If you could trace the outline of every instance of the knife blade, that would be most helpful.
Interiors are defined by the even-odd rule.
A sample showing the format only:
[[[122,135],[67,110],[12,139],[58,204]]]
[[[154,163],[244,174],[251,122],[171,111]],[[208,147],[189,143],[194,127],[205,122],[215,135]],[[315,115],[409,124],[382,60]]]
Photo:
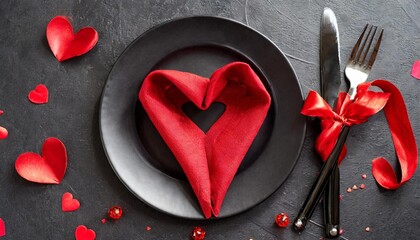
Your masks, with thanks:
[[[339,37],[338,28],[336,17],[333,11],[329,8],[325,8],[322,15],[321,24],[320,58],[321,91],[321,95],[332,108],[334,107],[340,87],[341,83],[340,64],[339,41]]]
[[[338,26],[335,14],[330,8],[324,8],[321,21],[320,61],[320,73],[321,95],[333,109],[335,106],[341,83],[340,64],[340,47]],[[333,169],[328,185],[324,191],[324,214],[325,232],[328,238],[335,238],[339,236],[339,173],[339,169],[338,166]]]

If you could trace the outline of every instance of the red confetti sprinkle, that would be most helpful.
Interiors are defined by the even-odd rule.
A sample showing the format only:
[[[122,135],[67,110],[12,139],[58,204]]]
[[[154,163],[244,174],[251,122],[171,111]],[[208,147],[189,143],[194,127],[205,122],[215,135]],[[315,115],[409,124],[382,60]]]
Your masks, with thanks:
[[[105,218],[101,220],[102,224],[105,224],[106,223],[106,219]]]
[[[16,170],[20,176],[29,181],[46,184],[59,184],[63,178],[65,174],[67,166],[67,154],[65,146],[59,139],[55,138],[47,138],[44,143],[42,147],[42,157],[36,153],[28,152],[19,155],[15,163]]]
[[[360,189],[364,189],[365,188],[365,184],[361,184],[360,187]]]
[[[412,77],[416,78],[416,79],[420,80],[420,60],[416,60],[418,61],[415,61],[412,67],[412,69],[411,73]]]
[[[342,201],[343,199],[343,195],[340,194],[339,197],[339,201]]]
[[[342,231],[344,230],[340,228],[339,233],[339,235],[342,235],[344,231]]]
[[[0,115],[1,115],[5,112],[3,110],[0,110]]]
[[[8,130],[5,128],[1,126],[0,127],[0,140],[5,139],[8,137]]]
[[[75,232],[75,236],[76,240],[93,240],[96,238],[96,234],[94,230],[90,229],[87,229],[87,227],[83,225],[80,225],[76,228]]]
[[[352,189],[351,188],[347,188],[347,192],[350,193],[352,192]]]
[[[4,222],[0,217],[0,237],[2,237],[6,235],[6,227]]]
[[[37,104],[44,104],[48,102],[48,98],[49,94],[48,90],[46,86],[42,84],[38,84],[35,89],[30,91],[28,95],[28,98],[32,103]]]
[[[357,185],[353,185],[352,189],[355,190],[359,189],[358,188]]]
[[[67,192],[63,194],[62,199],[62,211],[65,212],[70,212],[75,211],[80,208],[80,202],[76,199],[74,199],[72,194],[68,192]]]
[[[108,211],[108,213],[109,217],[115,220],[116,220],[120,219],[123,213],[123,211],[121,207],[117,206],[115,206],[111,207]]]
[[[82,55],[86,53],[92,49],[96,44],[98,40],[98,33],[94,28],[90,27],[85,27],[81,29],[76,33],[73,32],[73,29],[71,24],[66,17],[62,16],[55,16],[49,23],[47,27],[46,34],[49,46],[54,55],[60,62],[70,58]]]
[[[364,173],[362,176],[363,179],[366,179],[367,177],[366,173],[365,175]]]
[[[366,232],[370,232],[370,227],[366,227],[365,230]]]
[[[146,226],[146,230],[149,231],[151,230],[151,227],[150,226]]]
[[[281,213],[277,215],[275,219],[275,222],[279,227],[284,228],[288,226],[289,224],[289,216],[285,213]]]
[[[203,240],[205,238],[206,232],[200,227],[195,227],[193,230],[192,235],[192,239],[195,240]]]

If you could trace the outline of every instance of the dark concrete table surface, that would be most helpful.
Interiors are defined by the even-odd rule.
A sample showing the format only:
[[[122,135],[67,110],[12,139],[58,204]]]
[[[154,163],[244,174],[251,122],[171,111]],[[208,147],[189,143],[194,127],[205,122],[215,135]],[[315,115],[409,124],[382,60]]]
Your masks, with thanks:
[[[5,112],[0,118],[0,126],[6,127],[10,133],[9,138],[0,141],[0,216],[6,223],[7,235],[0,239],[17,240],[74,239],[74,229],[81,223],[95,230],[99,239],[189,239],[193,226],[203,226],[207,233],[206,239],[264,240],[273,239],[319,239],[323,236],[321,207],[317,208],[312,222],[302,234],[295,233],[291,228],[280,229],[273,224],[275,215],[282,211],[287,213],[293,218],[297,213],[320,169],[320,161],[313,149],[314,140],[318,134],[316,124],[310,120],[302,153],[293,171],[283,185],[268,199],[245,213],[224,219],[208,221],[185,220],[167,215],[151,208],[131,194],[119,180],[107,161],[100,139],[98,113],[101,93],[113,64],[129,43],[152,26],[171,19],[196,15],[222,16],[239,21],[257,30],[272,40],[287,56],[296,72],[305,95],[310,89],[319,90],[319,30],[321,13],[324,7],[331,7],[336,14],[340,30],[342,59],[346,60],[363,26],[368,22],[383,27],[385,32],[381,50],[369,79],[387,79],[399,87],[405,99],[416,138],[420,140],[420,82],[409,75],[414,61],[420,58],[420,1],[414,0],[378,1],[336,1],[320,0],[298,1],[250,0],[213,0],[101,1],[80,0],[50,1],[23,1],[1,0],[0,7],[0,107]],[[394,149],[384,115],[380,113],[365,124],[352,128],[348,140],[348,153],[341,169],[341,211],[342,239],[420,239],[420,183],[418,171],[408,183],[394,191],[384,190],[376,184],[371,174],[371,160],[378,156],[385,156],[397,167]],[[44,139],[51,136],[59,137],[66,145],[70,161],[65,178],[60,185],[39,185],[26,182],[14,171],[14,162],[19,154],[28,151],[39,151]],[[60,63],[53,56],[46,41],[45,29],[49,21],[56,15],[69,16],[76,30],[88,25],[98,29],[100,39],[95,48],[84,56]],[[46,83],[50,90],[50,103],[36,107],[27,100],[27,93],[39,83]],[[74,193],[83,205],[77,212],[61,213],[61,195],[67,191]],[[102,224],[101,220],[109,207],[115,204],[121,205],[125,212],[124,217],[115,223]],[[367,189],[347,193],[345,188],[363,183]],[[367,179],[360,178],[366,172]],[[370,233],[364,230],[370,226]]]

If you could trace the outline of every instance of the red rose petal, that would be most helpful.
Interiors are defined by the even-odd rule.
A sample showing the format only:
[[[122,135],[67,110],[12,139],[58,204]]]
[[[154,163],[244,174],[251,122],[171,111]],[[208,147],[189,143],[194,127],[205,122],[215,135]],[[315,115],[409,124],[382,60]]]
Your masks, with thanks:
[[[75,233],[76,240],[94,240],[96,238],[96,234],[94,230],[90,229],[87,229],[87,227],[83,225],[80,225],[76,228]]]
[[[62,199],[62,211],[67,212],[75,211],[76,210],[80,208],[80,202],[76,199],[74,199],[72,194],[68,192],[67,192],[63,194]]]
[[[6,227],[4,222],[0,217],[0,237],[2,237],[6,235]]]
[[[98,33],[94,28],[90,27],[85,27],[75,34],[74,35],[73,29],[71,24],[66,17],[62,16],[55,16],[50,22],[47,27],[46,34],[49,46],[54,55],[60,62],[65,60],[71,58],[82,55],[86,53],[92,49],[96,44],[98,40]]]
[[[38,84],[35,89],[30,91],[28,95],[28,98],[32,103],[37,104],[44,104],[48,102],[48,97],[49,93],[47,88],[45,85],[41,84]]]
[[[67,165],[67,155],[65,146],[59,139],[55,138],[49,138],[45,140],[42,149],[42,156],[36,153],[31,152],[27,152],[19,155],[15,163],[16,170],[20,176],[29,181],[46,184],[59,184],[63,178],[65,174]]]
[[[8,137],[8,130],[5,128],[0,126],[0,140],[4,139]]]
[[[415,61],[412,67],[412,69],[411,73],[412,77],[416,78],[416,79],[420,80],[420,60],[416,60],[418,61]]]

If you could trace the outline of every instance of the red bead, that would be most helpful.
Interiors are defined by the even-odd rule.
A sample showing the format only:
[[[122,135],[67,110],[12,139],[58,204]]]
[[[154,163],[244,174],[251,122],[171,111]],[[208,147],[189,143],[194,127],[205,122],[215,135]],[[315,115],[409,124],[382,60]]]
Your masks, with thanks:
[[[195,227],[193,230],[192,235],[192,239],[195,240],[203,240],[205,238],[206,232],[200,227]]]
[[[115,220],[117,220],[122,217],[123,212],[122,208],[118,206],[114,206],[110,208],[108,212],[109,217]]]
[[[288,226],[289,224],[289,216],[285,213],[281,213],[277,215],[275,221],[278,226],[282,228],[284,228]]]

